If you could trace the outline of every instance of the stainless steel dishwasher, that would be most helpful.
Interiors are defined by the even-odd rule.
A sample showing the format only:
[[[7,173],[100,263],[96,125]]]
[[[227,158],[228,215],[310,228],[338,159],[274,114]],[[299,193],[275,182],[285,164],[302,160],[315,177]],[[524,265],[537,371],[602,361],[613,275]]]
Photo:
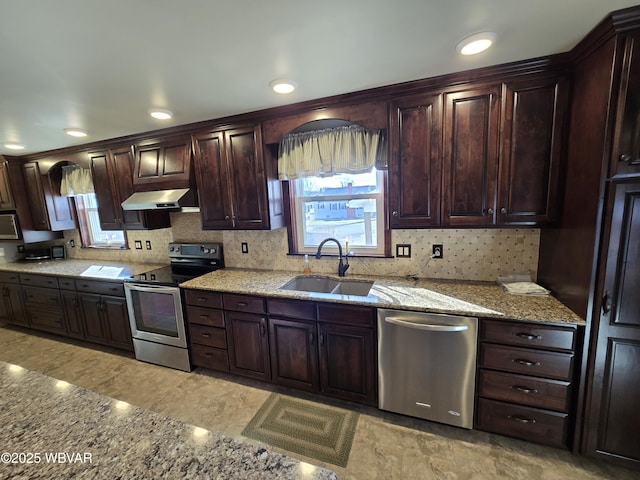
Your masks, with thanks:
[[[385,309],[378,309],[379,408],[385,410],[470,429],[473,424],[478,318]]]

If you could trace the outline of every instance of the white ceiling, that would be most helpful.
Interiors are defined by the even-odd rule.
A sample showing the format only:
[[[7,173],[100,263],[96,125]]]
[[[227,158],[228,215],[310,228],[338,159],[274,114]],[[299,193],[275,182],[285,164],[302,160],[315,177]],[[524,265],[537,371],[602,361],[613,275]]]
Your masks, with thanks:
[[[443,74],[568,51],[611,11],[634,5],[636,0],[322,0],[54,0],[0,0],[0,154],[25,154],[153,130]],[[499,34],[494,48],[474,57],[460,57],[454,47],[464,36],[488,29]],[[269,89],[269,80],[282,77],[294,79],[300,86],[292,95],[278,96]],[[150,107],[164,107],[175,113],[174,119],[163,123],[147,115]],[[78,140],[63,134],[66,126],[88,129],[90,137]],[[23,143],[26,148],[18,153],[3,147],[8,142]]]

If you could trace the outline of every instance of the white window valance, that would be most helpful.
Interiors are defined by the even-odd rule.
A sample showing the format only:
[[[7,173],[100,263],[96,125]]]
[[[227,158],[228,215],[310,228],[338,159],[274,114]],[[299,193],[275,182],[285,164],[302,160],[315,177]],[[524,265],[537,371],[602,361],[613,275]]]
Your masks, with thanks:
[[[60,189],[61,196],[65,196],[69,197],[81,194],[94,193],[94,187],[90,169],[82,168],[78,165],[68,165],[62,167],[62,176]]]
[[[328,176],[341,173],[362,173],[370,171],[372,167],[384,168],[386,164],[386,144],[384,131],[369,130],[359,125],[350,125],[335,128],[288,134],[283,137],[279,145],[278,170],[279,179],[284,180],[313,176]]]

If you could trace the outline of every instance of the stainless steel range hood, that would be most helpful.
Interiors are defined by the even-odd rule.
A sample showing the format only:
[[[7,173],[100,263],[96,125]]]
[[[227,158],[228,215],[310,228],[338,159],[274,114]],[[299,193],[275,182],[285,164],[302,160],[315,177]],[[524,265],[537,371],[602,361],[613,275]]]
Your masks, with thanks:
[[[147,210],[170,209],[177,209],[185,207],[194,207],[194,199],[195,195],[190,194],[190,189],[176,189],[138,192],[134,193],[121,204],[123,210]]]

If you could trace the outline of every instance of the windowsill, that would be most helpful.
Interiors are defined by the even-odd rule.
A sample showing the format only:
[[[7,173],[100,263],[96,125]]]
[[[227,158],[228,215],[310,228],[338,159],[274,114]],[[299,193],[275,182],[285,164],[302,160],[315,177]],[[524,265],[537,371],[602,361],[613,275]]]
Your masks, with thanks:
[[[392,259],[396,257],[392,256],[388,256],[383,254],[355,254],[351,253],[348,258],[367,258],[388,259]],[[309,257],[315,257],[315,253],[288,253],[287,256],[300,257],[304,257],[305,255],[309,255]],[[337,258],[340,256],[336,253],[322,253],[322,257],[333,257]]]
[[[119,251],[123,250],[129,250],[129,247],[125,246],[109,246],[103,245],[105,246],[97,245],[92,245],[90,246],[83,246],[79,247],[82,249],[86,249],[107,250]]]

